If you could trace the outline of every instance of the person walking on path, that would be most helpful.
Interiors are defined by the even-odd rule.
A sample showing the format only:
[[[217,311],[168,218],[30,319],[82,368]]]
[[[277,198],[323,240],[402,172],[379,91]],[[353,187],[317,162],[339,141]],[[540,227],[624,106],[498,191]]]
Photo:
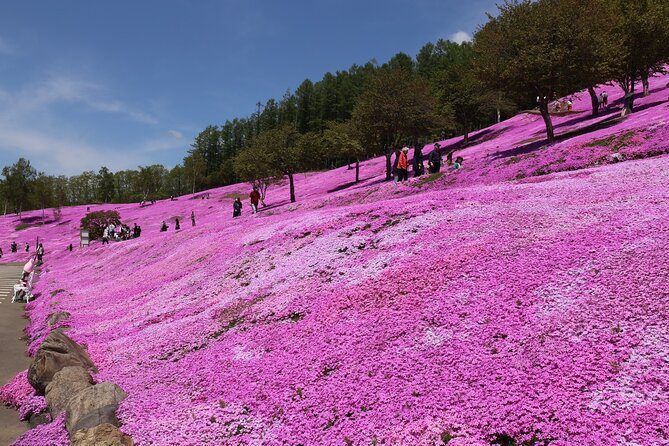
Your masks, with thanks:
[[[237,197],[233,203],[233,218],[241,216],[242,208],[242,203],[239,197]]]
[[[601,94],[602,102],[602,108],[605,109],[608,107],[608,93],[605,91],[604,90]]]
[[[398,161],[397,165],[398,179],[399,182],[408,181],[408,151],[409,151],[408,147],[404,147],[400,152]]]
[[[442,159],[439,143],[435,143],[432,151],[429,155],[428,159],[429,173],[432,174],[437,173],[440,171]]]
[[[191,217],[190,215],[192,226],[194,227],[196,224],[196,220],[195,216],[194,211],[191,211]]]
[[[29,252],[30,250],[29,242],[28,244],[26,241],[25,248],[25,252]]]
[[[260,198],[260,193],[258,192],[257,187],[254,186],[249,196],[251,204],[252,211],[253,215],[257,213],[259,201],[261,197]]]
[[[178,218],[176,218],[175,221],[175,231],[181,230],[180,229],[180,222]]]

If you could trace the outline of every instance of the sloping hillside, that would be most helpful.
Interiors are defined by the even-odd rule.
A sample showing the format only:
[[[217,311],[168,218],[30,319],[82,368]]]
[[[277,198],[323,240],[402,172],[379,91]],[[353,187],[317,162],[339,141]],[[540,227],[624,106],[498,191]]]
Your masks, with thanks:
[[[185,197],[140,208],[137,204],[96,206],[91,209],[118,209],[126,223],[139,223],[144,229],[140,239],[66,252],[66,245],[74,242],[85,207],[65,208],[60,221],[16,231],[17,219],[8,216],[0,221],[3,242],[43,240],[47,251],[46,266],[38,284],[39,299],[29,305],[31,350],[46,336],[46,316],[60,309],[71,313],[69,334],[87,347],[100,372],[96,379],[116,382],[130,395],[121,405],[123,428],[140,445],[375,445],[486,445],[496,440],[539,445],[669,445],[669,328],[669,265],[664,259],[669,243],[669,157],[661,156],[667,149],[667,76],[652,79],[652,96],[637,101],[640,111],[621,121],[615,109],[590,119],[587,94],[575,100],[575,112],[555,118],[557,133],[564,138],[549,146],[542,145],[543,123],[539,115],[525,113],[473,135],[473,144],[457,152],[465,158],[464,169],[437,177],[423,177],[402,185],[383,182],[384,159],[363,162],[360,184],[350,185],[355,175],[345,168],[299,176],[296,185],[299,203],[289,204],[285,185],[270,189],[267,208],[257,215],[232,219],[232,196],[248,192],[246,184],[212,190],[209,200]],[[182,219],[182,230],[158,231],[161,220]],[[614,87],[607,87],[614,107],[621,97]],[[16,445],[37,444],[34,432]],[[188,219],[192,209],[199,220],[194,228]],[[2,258],[9,261],[26,257],[21,253]]]

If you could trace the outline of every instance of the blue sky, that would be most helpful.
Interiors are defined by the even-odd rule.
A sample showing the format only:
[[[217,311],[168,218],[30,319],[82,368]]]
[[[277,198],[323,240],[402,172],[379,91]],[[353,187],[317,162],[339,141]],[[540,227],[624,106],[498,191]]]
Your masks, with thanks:
[[[3,1],[0,7],[0,167],[14,162],[22,155],[40,170],[53,174],[75,174],[107,165],[112,171],[160,162],[169,168],[181,161],[194,136],[207,125],[250,114],[258,101],[281,97],[287,88],[293,90],[307,77],[317,81],[325,72],[348,68],[352,63],[363,64],[373,58],[382,63],[401,50],[414,56],[424,43],[442,38],[464,39],[485,21],[485,12],[495,12],[495,0],[346,0],[334,1],[174,0],[98,1],[82,0]]]

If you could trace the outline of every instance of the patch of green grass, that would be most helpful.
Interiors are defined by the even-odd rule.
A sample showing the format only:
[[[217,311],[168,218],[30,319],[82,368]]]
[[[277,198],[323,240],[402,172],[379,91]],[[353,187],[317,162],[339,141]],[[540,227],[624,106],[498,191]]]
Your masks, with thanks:
[[[438,172],[440,173],[436,173],[422,176],[419,180],[413,183],[412,185],[419,188],[423,186],[425,184],[433,182],[443,177],[445,173],[441,172]]]
[[[629,131],[618,135],[612,135],[608,137],[595,140],[585,144],[584,147],[608,147],[612,149],[612,151],[617,152],[621,149],[629,145],[631,139],[636,135],[636,131]]]
[[[28,228],[34,226],[33,224],[27,223],[19,223],[15,228],[16,231],[20,231]]]
[[[53,297],[65,291],[64,289],[56,289],[50,293],[51,297]]]

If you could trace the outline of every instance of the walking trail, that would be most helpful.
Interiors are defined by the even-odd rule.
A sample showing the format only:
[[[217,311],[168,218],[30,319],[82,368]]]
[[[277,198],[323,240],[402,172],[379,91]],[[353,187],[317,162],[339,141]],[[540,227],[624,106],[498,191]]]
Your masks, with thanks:
[[[22,264],[6,264],[0,266],[0,387],[8,382],[18,373],[28,368],[30,362],[26,352],[26,344],[22,339],[24,327],[26,323],[24,316],[24,304],[12,304],[11,299],[14,285],[20,276],[22,268]],[[0,446],[8,446],[20,435],[27,430],[27,424],[19,420],[18,413],[14,410],[0,404]]]

